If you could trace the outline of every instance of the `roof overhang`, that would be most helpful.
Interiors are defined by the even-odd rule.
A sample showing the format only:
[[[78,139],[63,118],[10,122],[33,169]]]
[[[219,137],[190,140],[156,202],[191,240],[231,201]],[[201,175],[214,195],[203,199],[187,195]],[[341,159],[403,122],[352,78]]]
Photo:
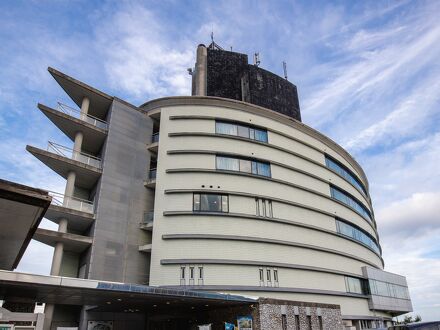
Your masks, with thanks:
[[[46,191],[26,186],[0,179],[0,269],[12,270],[16,268],[22,256],[51,202],[51,198]]]
[[[49,67],[48,70],[49,72],[63,89],[76,104],[81,108],[82,101],[84,97],[89,98],[90,102],[89,110],[89,114],[102,119],[106,118],[107,112],[114,98],[86,84],[63,73],[53,68]]]
[[[0,271],[0,299],[19,302],[41,302],[54,304],[83,305],[91,306],[90,308],[97,311],[111,311],[120,312],[128,309],[142,311],[154,311],[166,314],[170,313],[198,311],[230,306],[247,305],[257,303],[256,299],[235,295],[177,289],[172,289],[133,284],[101,281],[54,276],[47,276],[5,271]]]

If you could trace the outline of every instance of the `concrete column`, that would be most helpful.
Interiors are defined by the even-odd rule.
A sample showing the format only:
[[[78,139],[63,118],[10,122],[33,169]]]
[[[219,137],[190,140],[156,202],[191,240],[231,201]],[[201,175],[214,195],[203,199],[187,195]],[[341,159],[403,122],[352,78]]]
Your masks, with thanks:
[[[54,311],[55,306],[52,304],[47,304],[45,305],[44,316],[44,325],[43,329],[46,330],[50,330],[52,322]]]
[[[82,101],[81,108],[81,113],[86,115],[87,114],[88,114],[90,103],[90,101],[88,97],[84,97]]]
[[[73,196],[74,192],[75,183],[76,179],[76,173],[72,171],[69,171],[67,177],[66,185],[64,195],[67,196]],[[68,202],[65,198],[63,205],[64,205],[65,207]]]
[[[199,45],[197,49],[196,65],[195,90],[195,96],[207,96],[207,48],[203,45]]]
[[[74,142],[72,158],[75,160],[79,160],[81,156],[81,150],[83,139],[83,133],[79,131],[75,133],[75,135]]]

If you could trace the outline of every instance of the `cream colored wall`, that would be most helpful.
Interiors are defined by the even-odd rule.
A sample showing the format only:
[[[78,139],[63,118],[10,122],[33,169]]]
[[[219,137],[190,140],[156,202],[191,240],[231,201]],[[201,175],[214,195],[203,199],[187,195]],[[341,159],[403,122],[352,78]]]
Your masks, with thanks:
[[[156,193],[150,285],[179,285],[178,265],[161,265],[160,261],[166,259],[227,259],[285,263],[332,269],[362,275],[361,268],[365,263],[342,256],[304,248],[271,244],[238,241],[197,239],[163,240],[162,234],[206,234],[252,236],[316,245],[355,254],[377,264],[381,268],[379,258],[368,249],[350,241],[328,234],[297,227],[259,220],[227,217],[191,216],[164,216],[163,211],[192,211],[192,193],[165,194],[165,190],[180,189],[215,191],[233,191],[284,199],[319,209],[351,221],[375,236],[373,228],[357,213],[327,198],[299,189],[273,182],[244,176],[215,173],[166,173],[166,169],[194,168],[215,169],[215,156],[198,154],[184,155],[168,155],[167,150],[207,150],[238,153],[245,156],[263,158],[297,167],[332,182],[367,203],[366,199],[340,177],[322,167],[296,156],[265,146],[238,140],[215,137],[169,137],[167,133],[182,132],[196,132],[215,133],[215,124],[214,120],[168,120],[171,115],[207,115],[238,120],[278,130],[305,141],[328,153],[356,172],[349,162],[320,142],[310,136],[275,121],[240,111],[219,108],[182,106],[161,108],[160,136]],[[340,291],[345,292],[344,276],[313,272],[303,272],[287,269],[280,269],[280,282],[287,286]],[[245,282],[258,280],[258,267],[246,266],[205,265],[205,285],[249,285]],[[298,207],[273,202],[274,217],[305,223],[336,231],[333,217]],[[335,303],[340,300],[349,308],[348,314],[369,315],[367,300],[319,295],[289,295],[290,299]],[[328,185],[323,182],[274,165],[272,169],[273,177],[307,187],[330,196]],[[325,165],[323,153],[269,131],[269,142],[302,154]],[[230,196],[230,212],[255,214],[255,202],[253,198]],[[265,291],[264,296],[273,295]]]
[[[307,134],[269,118],[255,115],[250,113],[234,109],[216,107],[194,106],[183,106],[179,107],[170,107],[166,109],[171,111],[178,109],[172,115],[197,115],[214,116],[218,118],[231,119],[250,124],[269,128],[305,142],[320,150],[329,154],[342,163],[355,173],[357,173],[360,180],[362,181],[362,175],[358,173],[354,166],[341,155],[336,152],[320,141]],[[291,149],[292,143],[298,143],[274,132],[269,132],[269,142],[279,146]],[[323,162],[323,157],[319,156],[319,152],[315,151],[315,152],[310,151],[310,155]],[[187,120],[183,120],[180,128],[186,125]],[[206,129],[212,126],[201,123],[206,126]],[[201,132],[202,128],[198,128],[197,131]]]

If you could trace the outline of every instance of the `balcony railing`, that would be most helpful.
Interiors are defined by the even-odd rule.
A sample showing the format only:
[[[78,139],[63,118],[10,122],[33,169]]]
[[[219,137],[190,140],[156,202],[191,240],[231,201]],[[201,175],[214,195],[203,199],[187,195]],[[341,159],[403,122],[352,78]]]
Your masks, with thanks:
[[[159,133],[154,133],[152,136],[151,144],[152,143],[160,142],[159,141]]]
[[[99,128],[106,130],[108,129],[108,123],[103,120],[97,118],[91,115],[84,113],[79,110],[58,102],[57,110],[64,113],[69,115],[70,116],[77,118],[93,125]]]
[[[143,221],[142,219],[141,225],[147,225],[151,223],[153,223],[154,219],[154,211],[148,211],[144,213]]]
[[[148,180],[155,180],[156,178],[157,173],[157,169],[155,167],[154,169],[150,169],[149,173],[148,174]]]
[[[66,196],[62,194],[55,192],[49,191],[49,194],[52,198],[52,204],[59,206],[62,206],[68,208],[73,209],[84,212],[93,214],[94,212],[94,203],[91,201],[86,200],[79,198],[71,196]]]
[[[95,166],[93,167],[101,168],[101,159],[92,155],[79,151],[74,150],[70,148],[57,144],[53,142],[48,142],[47,151],[58,154],[58,155],[72,159],[88,165]]]

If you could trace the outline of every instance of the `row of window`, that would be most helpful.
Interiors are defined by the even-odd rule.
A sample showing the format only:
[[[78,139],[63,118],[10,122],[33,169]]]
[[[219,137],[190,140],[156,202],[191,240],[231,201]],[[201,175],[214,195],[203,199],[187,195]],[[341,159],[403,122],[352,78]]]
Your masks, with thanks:
[[[259,267],[259,276],[260,286],[277,287],[279,287],[279,281],[278,270],[276,269]]]
[[[404,299],[410,299],[409,292],[407,287],[395,284],[380,281],[371,279],[368,280],[351,277],[345,277],[346,289],[347,292],[352,293],[368,295],[377,295],[397,298]]]
[[[403,299],[410,299],[409,294],[408,288],[406,287],[395,284],[379,281],[370,279],[369,282],[370,292],[372,295],[376,295],[385,296]]]
[[[327,155],[325,157],[326,165],[327,167],[341,175],[343,177],[352,184],[365,195],[367,195],[366,189],[365,188],[351,171],[343,165],[341,164],[337,161]]]
[[[241,158],[237,158],[221,156],[216,156],[216,168],[222,170],[236,171],[255,174],[255,175],[259,175],[268,177],[272,177],[271,176],[270,164],[268,163],[261,162],[248,159]]]
[[[203,285],[204,277],[204,269],[202,265],[197,266],[191,265],[181,265],[180,268],[180,285]]]
[[[359,213],[371,222],[372,218],[370,213],[361,203],[350,196],[346,193],[333,186],[330,186],[331,194],[332,197],[337,200],[345,204],[353,209]]]
[[[258,198],[255,198],[256,206],[256,215],[262,217],[269,218],[273,218],[273,214],[272,201],[270,200]]]
[[[267,131],[265,130],[245,125],[226,122],[216,121],[216,133],[219,134],[238,136],[259,141],[268,143],[268,138]]]
[[[339,220],[336,220],[336,225],[338,233],[352,238],[371,248],[380,255],[380,249],[375,240],[367,234],[361,230],[347,223],[343,222]]]

